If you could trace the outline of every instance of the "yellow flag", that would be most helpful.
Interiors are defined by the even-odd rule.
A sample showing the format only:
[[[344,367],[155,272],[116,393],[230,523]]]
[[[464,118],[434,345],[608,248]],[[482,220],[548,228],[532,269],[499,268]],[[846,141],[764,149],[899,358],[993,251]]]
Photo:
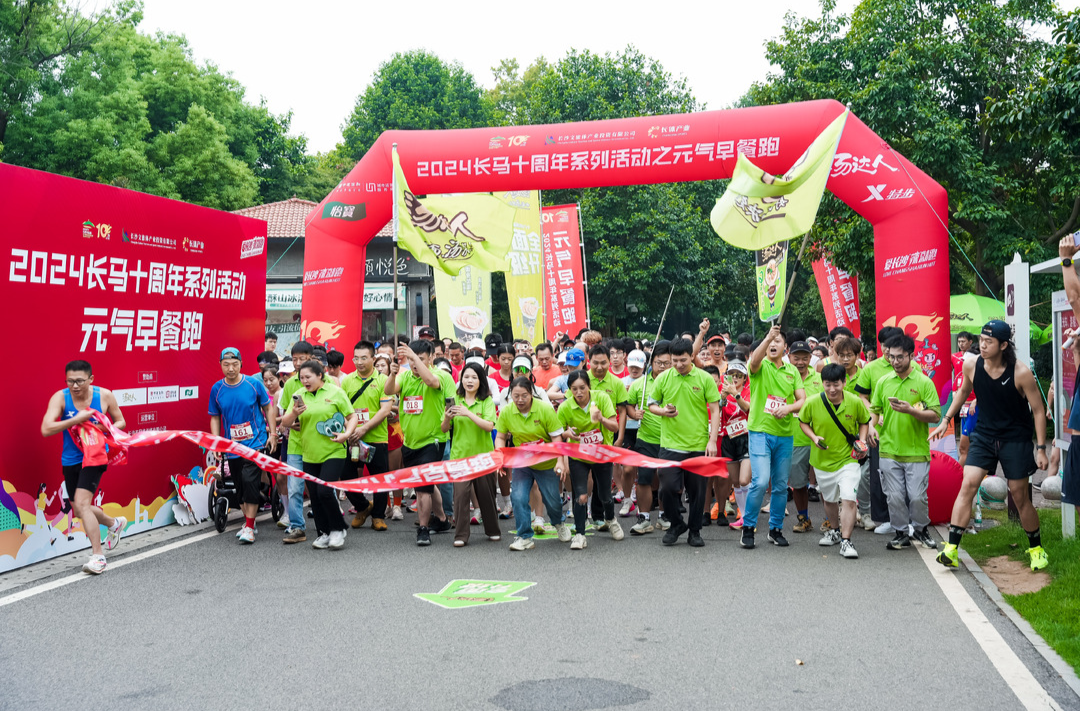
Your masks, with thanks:
[[[511,245],[516,211],[491,195],[479,194],[466,194],[428,197],[421,200],[408,189],[396,149],[392,150],[397,214],[396,237],[415,258],[456,277],[463,265],[471,265],[484,271],[506,271],[509,267],[506,257]]]
[[[712,210],[710,220],[713,229],[725,241],[742,249],[756,250],[806,234],[813,225],[829,175],[837,146],[849,112],[845,111],[830,124],[811,144],[784,176],[774,176],[765,172],[740,153],[729,186]]]

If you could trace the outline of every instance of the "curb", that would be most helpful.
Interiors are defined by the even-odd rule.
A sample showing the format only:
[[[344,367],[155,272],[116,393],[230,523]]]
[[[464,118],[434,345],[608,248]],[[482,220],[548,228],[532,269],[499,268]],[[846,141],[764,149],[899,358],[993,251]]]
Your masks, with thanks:
[[[965,550],[958,549],[959,556],[965,567],[999,609],[1017,628],[1034,648],[1059,675],[1066,684],[1080,697],[1080,679],[1070,665],[1062,659],[1004,598],[997,586]]]

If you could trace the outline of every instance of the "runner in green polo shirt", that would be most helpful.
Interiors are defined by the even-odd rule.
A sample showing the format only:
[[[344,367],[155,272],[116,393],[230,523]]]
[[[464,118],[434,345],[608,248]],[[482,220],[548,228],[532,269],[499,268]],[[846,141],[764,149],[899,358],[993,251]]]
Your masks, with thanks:
[[[459,374],[459,382],[455,395],[455,405],[446,410],[441,426],[444,431],[453,430],[450,459],[461,459],[492,452],[494,448],[491,434],[496,420],[496,410],[484,366],[478,363],[465,363]],[[466,546],[470,538],[470,525],[472,517],[468,515],[471,500],[475,496],[486,535],[490,541],[501,541],[501,533],[496,502],[496,473],[493,472],[474,479],[455,482],[453,486],[453,503],[456,514],[454,547]]]
[[[912,367],[911,359],[915,348],[913,339],[905,334],[891,337],[884,345],[893,367],[893,373],[883,376],[875,385],[870,409],[879,419],[878,433],[880,438],[880,467],[889,507],[890,522],[896,535],[886,546],[892,551],[911,546],[908,530],[909,525],[914,526],[914,537],[927,548],[936,548],[936,543],[928,531],[929,522],[927,496],[930,462],[928,435],[929,425],[940,420],[940,403],[933,381]]]
[[[639,418],[641,423],[634,449],[636,453],[655,458],[659,457],[662,424],[663,419],[652,413],[648,406],[649,400],[657,378],[672,366],[668,341],[660,341],[653,346],[650,371],[633,383],[628,394],[628,416]],[[654,492],[657,480],[656,469],[649,467],[639,467],[637,475],[637,495],[638,517],[637,523],[630,528],[633,535],[644,535],[655,531],[651,518]],[[664,531],[669,524],[665,518],[658,516],[657,525]]]
[[[358,427],[350,441],[350,446],[358,448],[361,440],[374,449],[368,462],[350,460],[351,478],[383,474],[389,470],[388,433],[387,419],[391,413],[393,400],[384,393],[386,377],[374,368],[375,345],[363,339],[354,346],[353,362],[357,370],[342,378],[341,387],[349,398],[358,417]],[[347,496],[355,509],[354,517],[351,523],[352,528],[361,528],[370,514],[372,521],[372,529],[378,531],[387,531],[385,519],[390,492],[378,492],[373,495],[371,504],[363,492],[348,492]]]
[[[530,467],[519,467],[512,470],[511,500],[515,518],[516,539],[509,547],[515,551],[523,551],[534,547],[529,498],[533,483],[537,485],[551,522],[555,527],[560,541],[569,542],[572,536],[564,521],[560,493],[560,481],[568,474],[566,465],[553,459]],[[517,445],[545,442],[562,442],[564,430],[551,405],[533,396],[534,385],[528,377],[520,376],[512,381],[510,387],[510,402],[502,408],[496,423],[497,435],[495,445],[496,449],[504,449],[510,436]]]
[[[304,472],[327,482],[340,481],[346,473],[346,456],[345,443],[355,430],[357,418],[345,393],[336,385],[324,379],[324,368],[317,360],[308,360],[299,369],[299,379],[303,386],[282,419],[283,426],[289,427],[299,419],[300,425],[299,438],[301,442]],[[328,486],[306,481],[313,515],[319,535],[312,547],[318,549],[338,549],[343,546],[346,524],[337,503],[336,491]]]
[[[613,432],[619,428],[619,419],[615,407],[605,392],[590,389],[590,375],[577,369],[568,375],[568,391],[571,395],[559,409],[557,416],[565,428],[565,436],[570,442],[585,445],[611,445],[613,438]],[[614,540],[622,540],[624,536],[621,526],[615,518],[615,510],[612,495],[612,464],[587,461],[571,457],[566,464],[570,473],[575,524],[575,534],[571,542],[571,550],[585,549],[586,543],[585,534],[587,523],[588,485],[591,474],[594,498],[600,502],[594,501],[594,517],[601,515]]]
[[[789,478],[789,484],[797,513],[797,520],[793,527],[793,532],[800,533],[811,532],[814,528],[808,512],[811,457],[811,442],[800,427],[796,426],[794,436]],[[812,351],[801,332],[798,332],[789,349],[788,356],[789,362],[798,371],[807,401],[823,391],[823,387],[820,374],[810,367]]]
[[[429,341],[420,339],[398,347],[396,361],[391,363],[390,373],[384,386],[384,393],[389,396],[400,394],[399,416],[403,434],[402,463],[403,468],[417,467],[441,461],[443,454],[442,444],[446,438],[441,428],[446,400],[453,397],[453,380],[444,370],[431,368],[433,348]],[[414,486],[417,496],[417,511],[420,524],[417,533],[417,546],[430,546],[430,533],[447,531],[452,527],[443,513],[443,506],[432,506],[433,485]]]
[[[660,458],[678,461],[701,455],[713,457],[717,455],[716,439],[720,424],[720,393],[713,378],[693,364],[693,343],[686,338],[670,343],[669,351],[673,366],[655,380],[649,399],[649,409],[655,415],[662,417]],[[688,544],[700,548],[704,543],[701,533],[706,478],[677,467],[671,467],[660,470],[660,493],[666,517],[671,524],[663,539],[663,545],[674,545],[683,533],[689,531]],[[680,492],[685,488],[687,495],[688,521],[684,523],[680,510]]]
[[[856,501],[860,475],[859,462],[851,456],[852,448],[849,436],[865,442],[871,415],[860,397],[846,391],[846,375],[844,367],[838,364],[831,364],[822,369],[823,392],[809,396],[800,413],[801,430],[808,440],[813,440],[809,462],[814,468],[830,526],[818,543],[824,546],[841,545],[841,555],[846,558],[857,558],[858,554],[850,540],[858,513]]]
[[[802,380],[796,367],[783,361],[788,338],[775,323],[752,353],[748,365],[750,373],[751,405],[749,416],[749,445],[752,476],[740,543],[745,548],[754,548],[755,530],[765,489],[771,484],[768,539],[776,545],[788,546],[782,530],[787,500],[787,491],[796,421],[792,415],[798,412],[805,398]]]
[[[289,521],[283,543],[292,544],[306,541],[306,519],[303,507],[305,483],[300,477],[287,476],[288,504],[287,508]],[[283,384],[277,404],[281,413],[285,413],[292,405],[292,397],[302,386],[297,370],[312,356],[313,347],[305,341],[297,341],[291,348],[292,363],[294,368],[293,375]],[[302,452],[298,425],[289,432],[286,463],[296,469],[303,470]]]

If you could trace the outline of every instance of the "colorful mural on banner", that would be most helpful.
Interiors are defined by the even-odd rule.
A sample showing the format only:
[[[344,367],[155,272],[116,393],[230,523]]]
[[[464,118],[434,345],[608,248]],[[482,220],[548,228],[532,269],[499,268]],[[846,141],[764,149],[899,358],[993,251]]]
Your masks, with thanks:
[[[517,210],[513,230],[511,249],[507,256],[509,267],[505,277],[509,309],[514,339],[523,338],[534,344],[544,341],[543,300],[543,254],[541,238],[540,197],[538,190],[494,193],[496,197]]]
[[[585,293],[578,209],[577,204],[545,207],[542,210],[543,242],[545,286],[544,297],[547,330],[549,334],[565,333],[573,337],[588,326],[588,311]]]
[[[820,294],[829,330],[840,326],[848,327],[856,338],[861,338],[859,301],[857,276],[840,269],[825,258],[813,262],[813,269]]]
[[[175,429],[208,429],[207,398],[211,385],[221,377],[218,355],[225,346],[237,346],[245,356],[245,372],[255,371],[255,357],[261,350],[265,314],[266,222],[112,187],[0,164],[0,193],[5,215],[5,254],[8,263],[0,297],[4,303],[34,306],[13,316],[18,332],[28,335],[38,376],[21,380],[18,417],[10,417],[1,436],[5,453],[0,470],[0,572],[89,546],[87,535],[72,514],[60,466],[61,436],[42,438],[39,425],[51,395],[64,387],[64,364],[77,358],[92,363],[95,386],[113,390],[131,433]],[[172,523],[176,497],[170,478],[202,464],[202,455],[189,444],[169,443],[131,453],[125,466],[110,466],[102,479],[96,501],[108,514],[126,516],[130,533]]]
[[[759,319],[765,322],[773,321],[779,317],[783,309],[786,291],[786,276],[788,256],[788,241],[782,241],[754,251],[755,259],[755,278],[757,289]]]
[[[462,268],[456,277],[437,269],[433,270],[438,311],[438,333],[444,337],[449,337],[466,346],[472,339],[482,339],[490,330],[492,302],[491,297],[491,274],[470,265]]]

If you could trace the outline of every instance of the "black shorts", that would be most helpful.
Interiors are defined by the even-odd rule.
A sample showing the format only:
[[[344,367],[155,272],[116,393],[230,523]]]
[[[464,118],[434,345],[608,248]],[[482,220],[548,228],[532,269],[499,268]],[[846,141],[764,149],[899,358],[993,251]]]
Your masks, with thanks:
[[[262,471],[255,463],[243,458],[237,457],[228,460],[231,475],[235,476],[239,489],[241,503],[246,504],[262,504]]]
[[[405,446],[401,447],[402,455],[402,464],[403,468],[415,467],[438,462],[442,460],[442,443],[435,442],[415,450]],[[414,486],[415,491],[422,493],[432,493],[434,489],[434,485]]]
[[[74,501],[76,489],[84,489],[90,491],[92,494],[96,492],[107,465],[84,467],[81,463],[72,465],[62,465],[63,475],[69,500]]]
[[[1034,454],[1034,446],[1030,440],[1016,442],[1008,441],[994,440],[982,434],[976,429],[970,436],[970,443],[965,465],[987,470],[991,475],[995,473],[999,462],[1006,480],[1020,480],[1032,476],[1037,469]]]
[[[635,451],[635,447],[639,430],[637,427],[632,429],[626,429],[625,431],[622,448],[631,451]]]
[[[659,458],[660,449],[660,445],[648,442],[641,439],[636,439],[633,451],[643,456],[654,458]],[[651,486],[656,476],[656,469],[651,467],[638,467],[637,484],[644,486]]]
[[[724,436],[721,441],[719,456],[730,459],[733,463],[745,460],[749,458],[749,439],[748,434],[743,434],[735,437]]]

